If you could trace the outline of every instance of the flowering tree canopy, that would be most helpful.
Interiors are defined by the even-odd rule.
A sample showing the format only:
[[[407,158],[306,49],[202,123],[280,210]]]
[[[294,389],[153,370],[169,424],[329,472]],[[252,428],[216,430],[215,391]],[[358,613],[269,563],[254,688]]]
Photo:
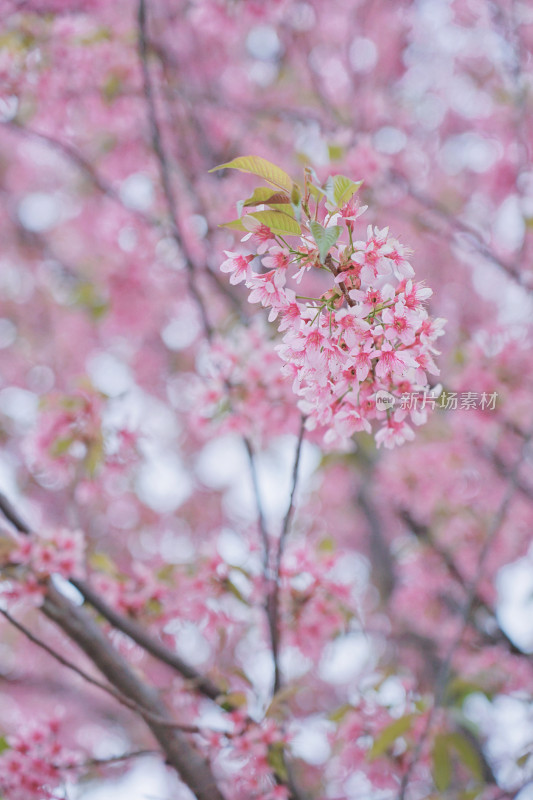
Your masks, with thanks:
[[[531,110],[533,15],[527,0],[114,0],[0,0],[0,166],[2,258],[0,273],[0,572],[0,796],[5,800],[152,796],[202,800],[528,800],[533,787],[533,548],[533,377],[532,312],[533,191]]]

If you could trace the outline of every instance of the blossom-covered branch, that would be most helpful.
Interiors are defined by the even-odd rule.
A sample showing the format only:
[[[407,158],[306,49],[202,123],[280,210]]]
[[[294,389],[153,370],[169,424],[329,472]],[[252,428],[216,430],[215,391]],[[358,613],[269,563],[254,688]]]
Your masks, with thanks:
[[[384,229],[368,226],[365,239],[357,239],[356,223],[367,208],[359,204],[356,196],[361,184],[341,175],[332,176],[322,185],[307,170],[303,190],[281,169],[257,157],[242,157],[222,166],[262,176],[271,186],[257,188],[251,197],[241,203],[241,209],[259,208],[240,217],[229,226],[249,231],[242,240],[255,248],[247,253],[227,251],[221,270],[230,274],[230,283],[244,283],[250,291],[249,301],[269,309],[269,322],[276,321],[284,339],[277,349],[285,364],[284,373],[291,378],[309,429],[321,428],[326,446],[345,447],[352,434],[361,431],[371,432],[373,420],[384,423],[375,434],[377,444],[390,448],[414,437],[406,409],[394,407],[404,393],[429,392],[428,375],[440,374],[434,360],[436,339],[443,334],[443,319],[432,320],[423,305],[433,292],[415,281],[407,250]],[[304,276],[311,272],[312,284],[319,284],[314,273],[322,273],[322,292],[317,296],[306,295]],[[425,422],[428,413],[416,410],[409,413],[416,426]],[[253,261],[263,268],[254,272]]]

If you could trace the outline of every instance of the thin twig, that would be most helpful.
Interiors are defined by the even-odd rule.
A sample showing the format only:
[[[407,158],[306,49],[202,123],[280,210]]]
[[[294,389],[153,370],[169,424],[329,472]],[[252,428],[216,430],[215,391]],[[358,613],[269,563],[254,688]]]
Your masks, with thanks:
[[[110,685],[97,680],[75,664],[67,659],[34,634],[22,623],[14,618],[8,611],[0,608],[0,612],[10,624],[18,630],[32,643],[46,652],[60,664],[75,673],[85,681],[110,695],[121,704],[130,710],[157,724],[179,729],[191,733],[196,733],[200,730],[195,727],[182,725],[168,720],[158,715],[151,713],[134,702]]]
[[[382,525],[375,505],[371,497],[369,488],[372,478],[371,466],[369,464],[367,474],[357,494],[357,504],[366,519],[370,534],[369,551],[372,570],[373,582],[377,589],[383,602],[389,599],[394,589],[396,580],[394,560],[391,554],[389,546],[382,529]]]
[[[165,755],[168,764],[173,767],[198,800],[225,800],[218,787],[209,763],[190,743],[186,733],[176,728],[156,690],[142,681],[104,636],[98,625],[84,609],[75,605],[49,584],[42,611],[60,627],[63,631],[88,657],[113,686],[119,686],[122,693],[139,707],[138,713],[142,715]]]
[[[98,593],[94,590],[84,581],[77,579],[71,579],[71,583],[83,596],[86,601],[114,627],[125,634],[145,650],[160,661],[173,668],[195,688],[208,698],[215,701],[224,693],[222,689],[192,667],[178,655],[174,653],[161,642],[153,637],[134,621],[118,613],[107,604]]]
[[[66,159],[88,178],[95,188],[126,210],[146,223],[152,226],[158,225],[156,218],[147,215],[144,211],[125,205],[119,193],[95,168],[82,154],[77,148],[68,143],[35,129],[24,126],[14,121],[2,121],[0,124],[9,131],[24,137],[36,140],[47,146]]]
[[[81,668],[71,662],[52,648],[45,642],[33,634],[25,625],[14,618],[7,610],[0,608],[0,613],[7,621],[27,638],[32,643],[46,652],[60,664],[75,673],[85,681],[111,695],[120,702],[126,700],[128,705],[129,703],[126,698],[122,698],[110,685],[105,684],[89,675]]]
[[[259,485],[254,452],[251,444],[248,438],[244,436],[243,441],[247,452],[253,489],[255,499],[258,525],[263,547],[263,574],[266,580],[270,577],[270,542],[268,533]]]
[[[476,442],[472,442],[476,452],[492,464],[498,474],[506,478],[510,472],[505,462],[496,451]],[[533,487],[529,486],[526,482],[519,478],[516,481],[516,488],[524,497],[530,501],[533,501]]]
[[[533,427],[522,444],[519,456],[509,476],[507,487],[499,507],[490,525],[482,548],[478,558],[478,565],[467,591],[467,595],[463,608],[459,628],[444,657],[436,680],[433,704],[428,714],[425,725],[417,742],[411,759],[402,779],[398,796],[398,800],[405,800],[406,793],[411,777],[420,757],[431,730],[436,712],[443,702],[446,690],[452,662],[456,652],[460,645],[467,628],[485,566],[486,560],[495,537],[499,531],[507,515],[511,502],[517,491],[516,479],[521,466],[523,462],[533,434]]]
[[[155,93],[148,65],[148,50],[146,0],[139,0],[138,13],[138,42],[143,81],[144,91],[151,131],[152,145],[158,163],[163,190],[172,226],[172,236],[183,254],[188,275],[188,284],[189,290],[196,302],[201,316],[206,337],[210,339],[213,334],[203,299],[199,292],[195,282],[195,267],[186,251],[181,234],[177,209],[178,207],[170,175],[170,166],[164,145],[156,110]]]
[[[163,222],[157,217],[149,214],[142,210],[134,208],[125,204],[117,190],[98,171],[84,156],[78,149],[69,143],[62,141],[42,132],[15,122],[0,122],[0,124],[13,133],[39,141],[57,152],[72,165],[76,167],[103,195],[137,218],[149,227],[168,232],[168,224]],[[208,262],[205,273],[216,286],[218,291],[226,296],[235,308],[241,308],[239,300],[225,282],[221,281],[218,273]],[[178,242],[180,250],[183,251],[182,243]]]
[[[278,545],[276,565],[276,576],[279,577],[281,562],[287,537],[294,512],[294,503],[299,475],[299,470],[303,440],[305,433],[305,426],[306,418],[302,416],[297,442],[292,474],[291,490],[288,508],[283,523],[281,534]]]
[[[389,173],[389,181],[401,186],[415,202],[438,217],[453,231],[457,234],[468,238],[468,240],[481,256],[511,278],[525,291],[532,293],[533,289],[524,283],[524,275],[517,267],[501,260],[483,240],[477,230],[466,223],[451,215],[446,208],[435,201],[430,197],[422,193],[411,185],[405,176],[391,169]]]
[[[200,673],[192,667],[178,655],[169,650],[165,645],[152,637],[133,621],[121,615],[106,604],[102,597],[96,592],[84,581],[72,578],[70,582],[82,595],[87,602],[118,630],[124,633],[145,650],[156,658],[174,669],[194,686],[199,691],[207,697],[215,701],[225,693],[208,678]],[[0,492],[0,510],[19,532],[27,535],[32,533],[31,529],[5,495]]]
[[[399,512],[400,517],[419,540],[428,546],[443,562],[450,576],[466,591],[468,590],[468,582],[449,551],[437,543],[431,535],[429,527],[415,520],[408,510],[404,509]],[[487,638],[493,642],[497,639],[504,643],[512,654],[522,656],[529,660],[532,658],[531,654],[525,652],[515,645],[511,639],[499,625],[494,611],[477,590],[474,596],[474,607],[481,609],[487,614],[494,623],[497,629],[493,635],[488,634],[472,622],[477,633]],[[520,487],[517,480],[514,488],[520,492]]]
[[[142,750],[131,751],[120,755],[103,758],[92,758],[87,760],[80,764],[64,765],[55,767],[62,770],[88,770],[94,767],[103,767],[116,764],[135,758],[154,755],[161,755],[160,750],[148,749],[140,749]]]
[[[296,446],[292,475],[292,484],[288,508],[284,518],[276,554],[275,571],[267,601],[267,613],[274,666],[274,681],[273,692],[274,694],[281,688],[281,674],[279,662],[280,638],[280,632],[279,617],[281,569],[285,545],[294,511],[294,502],[298,481],[302,447],[305,430],[305,417],[302,416],[300,429]]]
[[[21,533],[28,535],[31,533],[31,529],[22,518],[6,496],[2,493],[0,493],[0,510],[9,522]]]

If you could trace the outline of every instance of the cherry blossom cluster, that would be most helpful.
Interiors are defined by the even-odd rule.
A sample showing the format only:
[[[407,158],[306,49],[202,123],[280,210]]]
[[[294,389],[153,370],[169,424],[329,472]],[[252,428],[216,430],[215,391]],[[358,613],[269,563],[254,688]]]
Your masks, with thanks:
[[[302,654],[311,659],[318,660],[323,649],[331,639],[332,633],[339,635],[347,631],[349,621],[353,618],[356,608],[353,583],[342,577],[342,551],[334,553],[322,553],[312,550],[308,543],[298,546],[288,552],[281,570],[281,576],[283,591],[283,609],[286,622],[286,641],[298,649]]]
[[[373,697],[362,698],[353,708],[348,705],[339,710],[339,727],[331,736],[331,745],[335,755],[331,764],[339,779],[344,779],[346,788],[355,785],[371,785],[373,791],[386,797],[397,795],[399,777],[404,773],[408,763],[408,746],[420,737],[427,719],[427,712],[406,692],[403,700],[390,709],[376,691]],[[403,695],[406,687],[397,682],[395,687],[398,695]],[[427,765],[423,762],[420,766],[420,777],[426,778]]]
[[[169,566],[134,564],[127,574],[119,570],[112,560],[99,554],[93,556],[93,564],[106,562],[106,572],[100,571],[91,575],[91,582],[105,601],[120,613],[147,619],[162,635],[172,637],[193,619],[198,621],[207,645],[214,647],[223,628],[226,643],[237,642],[242,638],[246,622],[242,616],[242,608],[252,601],[251,577],[245,570],[239,571],[240,582],[238,588],[234,581],[235,571],[218,553],[198,555],[193,569],[190,564]]]
[[[58,740],[58,732],[59,726],[57,720],[52,720],[45,723],[34,723],[22,728],[14,735],[6,736],[7,748],[0,754],[0,790],[5,800],[46,800],[59,797],[58,791],[64,784],[66,779],[75,778],[76,768],[79,764],[79,759],[74,752],[63,746]]]
[[[223,734],[214,731],[208,735],[209,744],[218,750],[220,765],[224,764],[228,773],[233,773],[231,777],[231,795],[238,800],[246,800],[253,798],[268,800],[288,800],[290,794],[286,785],[276,782],[276,775],[283,770],[283,752],[288,743],[288,737],[274,720],[266,718],[259,724],[252,724],[242,711],[234,711],[228,715],[237,731],[228,738]]]
[[[276,192],[271,199],[274,210],[245,214],[239,222],[248,233],[243,238],[249,252],[227,251],[220,270],[230,274],[231,284],[244,282],[249,291],[248,300],[269,309],[269,321],[277,320],[283,339],[277,350],[285,364],[284,373],[292,378],[300,409],[307,418],[307,429],[323,428],[325,445],[344,448],[357,431],[371,432],[374,419],[381,424],[375,435],[377,444],[390,448],[414,437],[408,418],[416,425],[426,422],[427,412],[394,407],[404,393],[428,391],[428,377],[440,374],[434,360],[436,339],[443,334],[443,319],[430,319],[424,304],[433,292],[414,279],[414,270],[408,260],[408,251],[385,229],[368,226],[365,238],[355,239],[355,223],[365,210],[354,197],[359,185],[342,176],[334,176],[322,187],[307,176],[304,197],[297,200]],[[317,296],[303,293],[299,286],[309,272],[327,277]],[[307,283],[317,286],[312,274]],[[279,233],[285,223],[287,234]]]
[[[267,329],[256,320],[247,328],[241,326],[231,331],[229,335],[217,337],[200,360],[199,367],[203,378],[195,393],[194,419],[196,428],[203,434],[218,433],[239,433],[259,445],[275,435],[296,432],[300,416],[291,388],[280,371],[279,358],[275,348],[277,343],[272,340]]]
[[[38,419],[37,425],[25,442],[25,454],[29,465],[39,478],[56,487],[65,486],[73,476],[83,466],[82,472],[93,474],[103,456],[102,420],[103,397],[91,387],[86,387],[69,394],[55,393],[48,396]]]
[[[44,593],[47,579],[54,575],[59,575],[65,578],[83,578],[85,574],[85,538],[82,531],[61,527],[56,529],[45,530],[28,536],[17,534],[9,544],[3,548],[2,562],[8,569],[5,576],[12,578],[3,582],[0,590],[0,594],[7,599],[16,600],[23,598],[32,598],[38,605]]]
[[[54,530],[46,531],[40,534],[22,538],[19,547],[12,553],[12,559],[16,562],[28,565],[37,576],[41,578],[48,577],[54,574],[58,574],[66,578],[73,577],[82,578],[85,573],[85,539],[82,530],[72,530],[65,528],[59,528]]]

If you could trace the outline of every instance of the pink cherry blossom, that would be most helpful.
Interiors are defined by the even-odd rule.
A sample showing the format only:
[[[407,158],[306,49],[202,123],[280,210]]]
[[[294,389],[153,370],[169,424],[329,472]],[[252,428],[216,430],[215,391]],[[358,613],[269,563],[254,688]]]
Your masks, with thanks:
[[[250,262],[253,260],[253,255],[249,255],[245,256],[236,252],[224,251],[228,257],[227,260],[222,263],[220,268],[222,272],[230,273],[230,283],[237,284],[250,279],[252,274],[252,270]]]

